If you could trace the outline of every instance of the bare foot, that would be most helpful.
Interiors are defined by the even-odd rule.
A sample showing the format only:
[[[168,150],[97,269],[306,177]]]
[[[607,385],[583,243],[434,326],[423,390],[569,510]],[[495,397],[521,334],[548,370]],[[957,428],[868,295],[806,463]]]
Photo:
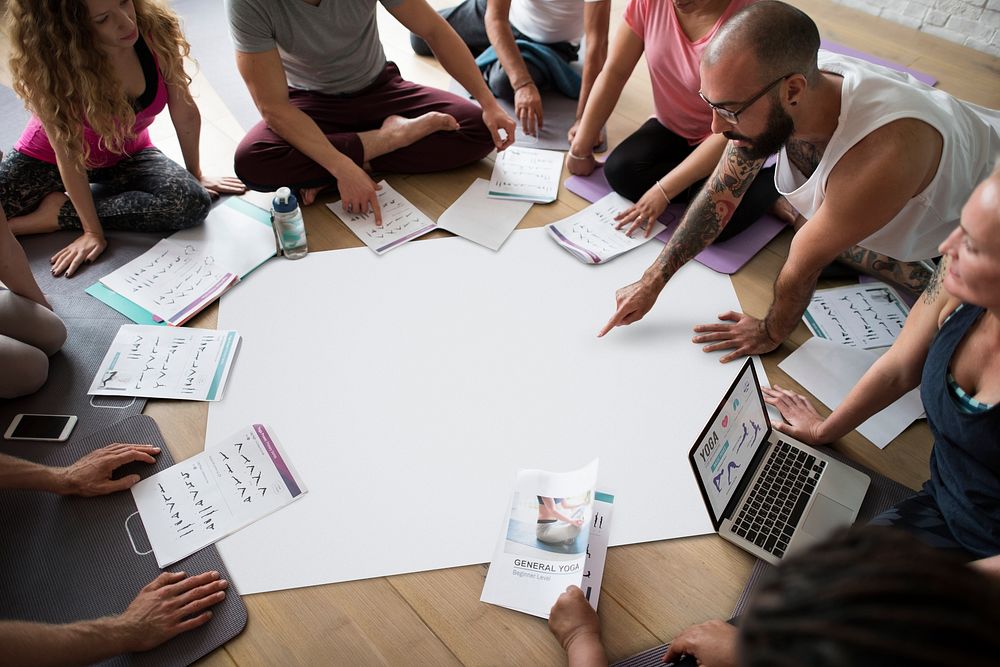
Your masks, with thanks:
[[[791,204],[783,196],[779,196],[771,208],[770,213],[786,224],[791,225],[797,230],[805,220]]]
[[[454,131],[459,129],[459,122],[450,115],[438,112],[430,112],[415,118],[411,119],[396,115],[390,116],[383,122],[380,130],[388,144],[393,146],[392,150],[408,146],[425,137],[437,131]]]
[[[55,192],[47,195],[43,198],[36,209],[30,213],[9,219],[10,228],[15,236],[45,233],[59,230],[58,215],[63,204],[68,200],[68,196],[62,192]]]
[[[299,188],[299,202],[301,206],[308,206],[315,202],[318,195],[322,192],[334,186],[331,185],[326,185],[322,186],[309,188]]]

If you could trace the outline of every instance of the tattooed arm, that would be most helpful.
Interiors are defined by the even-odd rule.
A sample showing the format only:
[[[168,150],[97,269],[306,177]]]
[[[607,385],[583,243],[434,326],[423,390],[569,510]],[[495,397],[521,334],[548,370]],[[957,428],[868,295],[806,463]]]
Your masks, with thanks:
[[[639,281],[617,291],[617,311],[597,336],[603,336],[616,326],[627,325],[639,320],[651,309],[663,287],[678,270],[716,239],[730,219],[763,164],[763,160],[749,160],[730,142],[714,172],[691,204],[676,231],[661,253]]]
[[[851,266],[860,271],[918,293],[925,289],[934,271],[934,265],[927,260],[907,262],[896,260],[883,254],[857,246],[853,246],[841,254],[837,259],[842,263]]]
[[[777,429],[810,444],[820,444],[837,440],[917,386],[921,380],[922,369],[931,343],[938,330],[940,321],[958,305],[959,301],[943,289],[942,282],[949,263],[946,255],[931,278],[927,289],[911,310],[902,330],[890,349],[870,367],[838,408],[826,420],[820,416],[805,397],[778,387],[764,390],[765,400],[780,409],[784,421],[773,424]]]

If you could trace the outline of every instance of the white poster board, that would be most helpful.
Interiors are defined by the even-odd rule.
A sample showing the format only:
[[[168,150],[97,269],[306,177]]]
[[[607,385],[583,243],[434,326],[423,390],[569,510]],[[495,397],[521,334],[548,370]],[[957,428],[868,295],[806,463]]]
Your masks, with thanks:
[[[693,262],[677,273],[643,322],[595,337],[614,310],[614,290],[637,279],[661,248],[650,243],[605,266],[582,265],[551,241],[543,228],[515,232],[499,253],[456,239],[418,241],[380,258],[365,248],[313,253],[306,262],[272,262],[221,303],[218,326],[242,332],[241,362],[233,369],[225,401],[209,405],[208,443],[224,437],[254,418],[274,427],[310,491],[305,498],[217,544],[239,590],[246,594],[490,561],[517,469],[572,470],[600,457],[599,487],[615,489],[615,524],[611,545],[703,534],[712,530],[686,455],[740,368],[691,344],[692,327],[740,306],[729,279]]]

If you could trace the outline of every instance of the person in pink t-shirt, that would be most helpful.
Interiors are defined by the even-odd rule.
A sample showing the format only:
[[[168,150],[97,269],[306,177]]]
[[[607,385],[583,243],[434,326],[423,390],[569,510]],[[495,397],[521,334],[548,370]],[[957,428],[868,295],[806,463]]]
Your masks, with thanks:
[[[106,248],[104,229],[163,232],[199,225],[207,216],[212,195],[244,192],[243,184],[234,178],[210,178],[201,175],[199,157],[200,115],[188,89],[190,81],[182,66],[190,47],[181,33],[178,18],[162,0],[9,0],[7,16],[12,52],[10,63],[14,89],[34,114],[16,145],[0,165],[0,200],[15,236],[67,229],[81,229],[83,234],[51,258],[53,275],[73,275],[83,263],[93,262]],[[169,109],[187,169],[164,156],[151,142],[147,128],[164,108]]]
[[[624,16],[625,22],[614,37],[607,63],[597,80],[572,143],[567,162],[570,173],[588,176],[598,165],[593,153],[599,134],[617,103],[626,82],[644,53],[650,74],[655,114],[613,150],[604,166],[605,177],[616,192],[636,203],[616,218],[629,235],[644,227],[647,234],[671,201],[687,202],[699,191],[721,157],[727,139],[711,132],[712,111],[699,96],[701,52],[728,17],[756,0],[629,0]],[[778,201],[772,169],[764,169],[752,185],[719,240],[730,238],[752,224]],[[791,211],[782,211],[790,222],[795,218]]]

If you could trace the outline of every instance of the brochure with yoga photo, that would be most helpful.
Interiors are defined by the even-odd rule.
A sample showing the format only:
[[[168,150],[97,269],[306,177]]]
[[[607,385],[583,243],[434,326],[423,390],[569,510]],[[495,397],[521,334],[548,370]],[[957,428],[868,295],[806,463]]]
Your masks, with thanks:
[[[554,473],[538,470],[522,470],[517,473],[515,487],[481,597],[482,601],[545,618],[559,595],[570,585],[580,585],[592,606],[596,609],[610,530],[610,517],[614,496],[596,491],[598,461],[596,459],[582,469],[566,473]]]

